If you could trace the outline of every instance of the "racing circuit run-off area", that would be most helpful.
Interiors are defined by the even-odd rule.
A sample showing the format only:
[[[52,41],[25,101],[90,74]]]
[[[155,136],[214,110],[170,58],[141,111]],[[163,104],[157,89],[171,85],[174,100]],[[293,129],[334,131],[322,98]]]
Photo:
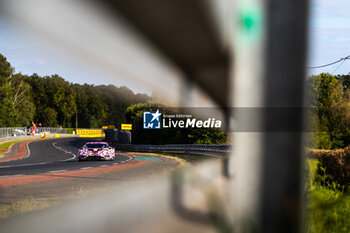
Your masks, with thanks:
[[[4,210],[4,207],[8,207],[17,203],[35,203],[38,199],[42,203],[49,202],[49,205],[68,199],[108,190],[112,187],[115,188],[122,187],[127,184],[143,179],[151,175],[161,174],[171,170],[179,166],[179,160],[171,159],[166,156],[116,152],[114,159],[108,160],[98,160],[78,161],[78,149],[83,146],[88,147],[87,142],[95,142],[93,144],[109,146],[99,142],[102,139],[66,138],[59,139],[50,139],[26,141],[14,144],[10,149],[0,160],[0,200],[2,208],[0,208],[0,217],[2,218],[17,214],[19,213],[9,213]],[[28,211],[40,208],[40,206],[29,208]]]

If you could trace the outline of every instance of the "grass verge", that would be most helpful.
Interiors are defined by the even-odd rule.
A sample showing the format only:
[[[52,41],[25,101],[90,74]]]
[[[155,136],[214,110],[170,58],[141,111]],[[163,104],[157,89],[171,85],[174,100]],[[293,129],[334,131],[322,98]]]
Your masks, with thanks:
[[[183,162],[180,162],[185,164],[183,165],[194,164],[210,159],[214,159],[211,157],[204,156],[198,155],[180,154],[170,153],[159,153],[141,152],[131,152],[134,154],[139,154],[155,156],[168,157],[172,159],[180,159],[178,160]]]
[[[211,159],[215,159],[216,158],[198,155],[181,154],[167,153],[159,153],[141,152],[132,152],[132,154],[146,155],[164,157],[175,160],[179,163],[180,167],[183,166],[191,165],[199,163],[203,161]]]
[[[134,152],[131,154],[140,155],[146,155],[151,156],[162,157],[175,160],[178,164],[177,168],[178,168],[190,165],[190,163],[183,158],[178,157],[170,155],[171,154],[157,153],[152,153]]]
[[[3,154],[8,152],[8,151],[11,147],[13,145],[17,143],[26,141],[43,140],[48,139],[52,139],[55,137],[50,137],[42,138],[38,137],[40,138],[31,138],[18,140],[3,142],[4,143],[0,143],[0,158],[3,157]],[[63,138],[62,136],[61,138]]]
[[[306,192],[307,202],[305,208],[305,232],[310,233],[346,233],[350,232],[350,192],[344,192],[340,186],[333,182],[332,184],[319,182],[314,180],[324,180],[327,174],[320,175],[316,173],[317,165],[317,161],[309,159],[307,161],[309,174],[308,181],[306,185]]]
[[[24,141],[28,141],[28,139],[24,139],[22,140],[18,140],[5,142],[0,144],[0,158],[2,157],[4,153],[8,152],[9,149],[13,144]]]
[[[307,212],[306,233],[346,233],[350,232],[350,195],[347,193],[343,193],[337,190],[333,190],[319,185],[314,188],[314,190],[310,191],[308,196],[309,201],[307,204]]]
[[[24,141],[26,140],[17,140],[15,141],[11,141],[3,143],[0,144],[0,148],[3,149],[7,149],[12,145],[19,142]]]

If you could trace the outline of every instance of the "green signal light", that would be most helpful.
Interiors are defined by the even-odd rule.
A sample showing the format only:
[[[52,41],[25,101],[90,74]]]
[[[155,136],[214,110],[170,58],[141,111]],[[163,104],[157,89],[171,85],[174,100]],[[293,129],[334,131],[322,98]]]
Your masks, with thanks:
[[[246,15],[241,18],[241,23],[245,29],[250,30],[252,29],[254,25],[254,21],[253,17],[250,16],[250,15]]]
[[[242,43],[246,43],[250,44],[260,40],[259,39],[261,38],[263,29],[263,13],[261,8],[258,4],[254,4],[250,3],[252,4],[244,4],[243,6],[239,7],[237,20],[238,26],[240,36]]]

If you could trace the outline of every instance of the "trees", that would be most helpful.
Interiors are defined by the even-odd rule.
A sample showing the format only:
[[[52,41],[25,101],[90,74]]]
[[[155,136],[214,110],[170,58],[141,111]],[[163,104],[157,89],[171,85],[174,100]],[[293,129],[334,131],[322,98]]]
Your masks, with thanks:
[[[130,105],[140,103],[144,103],[150,100],[149,96],[145,94],[135,94],[128,88],[124,86],[118,87],[111,85],[102,85],[96,87],[95,86],[96,90],[105,101],[108,106],[108,110],[106,113],[106,123],[109,125],[116,125],[118,128],[121,124],[126,122],[125,112]]]
[[[0,85],[2,86],[7,78],[10,77],[11,74],[13,74],[13,69],[10,64],[5,57],[1,54],[0,55]]]
[[[327,73],[323,73],[319,75],[311,77],[308,81],[309,93],[312,98],[311,105],[313,114],[311,118],[312,128],[314,132],[312,138],[312,143],[315,148],[326,149],[342,148],[350,144],[350,93],[348,87],[348,79],[341,77],[336,77]]]
[[[125,122],[125,110],[132,104],[146,102],[151,98],[145,94],[134,94],[128,87],[118,87],[111,85],[105,85],[97,86],[85,84],[83,85],[69,83],[57,74],[49,76],[41,77],[35,73],[30,76],[23,75],[19,73],[14,73],[14,70],[4,56],[0,54],[0,127],[21,126],[29,126],[33,120],[47,127],[75,127],[76,119],[76,115],[78,117],[79,127],[94,128],[98,128],[104,125],[119,125]]]
[[[15,74],[14,70],[4,56],[0,54],[0,117],[0,126],[19,126],[28,125],[32,121],[35,109],[32,99],[30,95],[31,89],[30,85],[26,81],[27,77],[19,73]]]
[[[41,121],[39,121],[44,123],[41,123],[45,126],[56,127],[58,126],[57,117],[57,113],[53,108],[47,107],[41,113]]]
[[[74,84],[73,88],[75,89],[76,93],[76,100],[78,116],[78,126],[81,127],[92,128],[96,128],[100,127],[104,124],[106,124],[106,120],[107,114],[109,107],[106,102],[102,97],[102,96],[95,91],[96,88],[92,85],[83,84],[85,85]],[[74,118],[75,120],[75,115]]]
[[[30,97],[30,93],[32,90],[30,85],[26,81],[27,77],[20,74],[15,74],[9,79],[8,83],[8,87],[7,98],[9,101],[9,109],[10,107],[9,113],[13,113],[13,119],[14,123],[10,126],[18,126],[29,125],[33,119],[35,108],[32,98]]]
[[[39,122],[48,127],[53,123],[65,127],[73,127],[75,123],[71,121],[73,114],[75,117],[76,109],[77,109],[76,102],[76,94],[74,89],[70,83],[66,81],[61,77],[57,75],[48,76],[40,77],[36,74],[34,74],[29,78],[29,82],[32,88],[32,96],[36,105],[37,109],[35,113],[35,118],[36,122]],[[55,117],[55,119],[50,119],[46,117]]]

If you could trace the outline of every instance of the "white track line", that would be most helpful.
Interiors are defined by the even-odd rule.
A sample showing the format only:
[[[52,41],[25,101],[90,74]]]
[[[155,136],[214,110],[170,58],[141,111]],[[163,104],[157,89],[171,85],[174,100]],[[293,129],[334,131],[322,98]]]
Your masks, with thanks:
[[[10,175],[0,176],[0,178],[6,178],[13,177],[26,176],[23,174],[18,174],[14,175]]]
[[[28,145],[32,142],[30,142],[26,144],[27,151],[27,155],[23,158],[28,158],[30,156],[31,152]]]
[[[56,145],[56,142],[52,143],[55,148],[62,151],[66,153],[72,154],[73,156],[73,157],[68,159],[55,161],[46,162],[34,163],[25,164],[11,165],[0,166],[0,168],[4,168],[19,167],[29,166],[38,165],[42,165],[55,162],[62,162],[71,160],[76,158],[76,155],[73,153],[69,151],[67,151],[61,148]],[[28,145],[31,143],[35,142],[39,142],[37,141],[33,141],[26,144],[26,146],[28,151],[26,156],[20,159],[17,159],[20,160],[26,158],[28,158],[31,154],[31,152]],[[1,162],[0,164],[3,163],[15,161],[17,160],[12,160],[10,161]]]
[[[26,144],[27,152],[26,156],[23,157],[18,159],[10,160],[1,162],[0,160],[0,164],[8,163],[11,162],[21,160],[29,157],[31,153],[30,149],[29,148],[29,144],[37,141],[32,141],[30,142],[29,142]],[[19,143],[14,143],[17,144],[22,142],[17,142]],[[1,165],[0,168],[2,167]],[[12,147],[11,148],[12,150]]]
[[[83,167],[85,168],[80,168],[80,170],[84,170],[94,168],[92,167]]]
[[[56,142],[54,142],[52,143],[53,147],[54,147],[58,150],[60,150],[67,154],[70,154],[74,156],[68,159],[62,160],[59,161],[67,161],[75,159],[77,156],[73,153],[70,151],[68,151],[58,146],[57,146]]]
[[[65,172],[68,170],[56,170],[47,172],[48,173],[54,173]]]

